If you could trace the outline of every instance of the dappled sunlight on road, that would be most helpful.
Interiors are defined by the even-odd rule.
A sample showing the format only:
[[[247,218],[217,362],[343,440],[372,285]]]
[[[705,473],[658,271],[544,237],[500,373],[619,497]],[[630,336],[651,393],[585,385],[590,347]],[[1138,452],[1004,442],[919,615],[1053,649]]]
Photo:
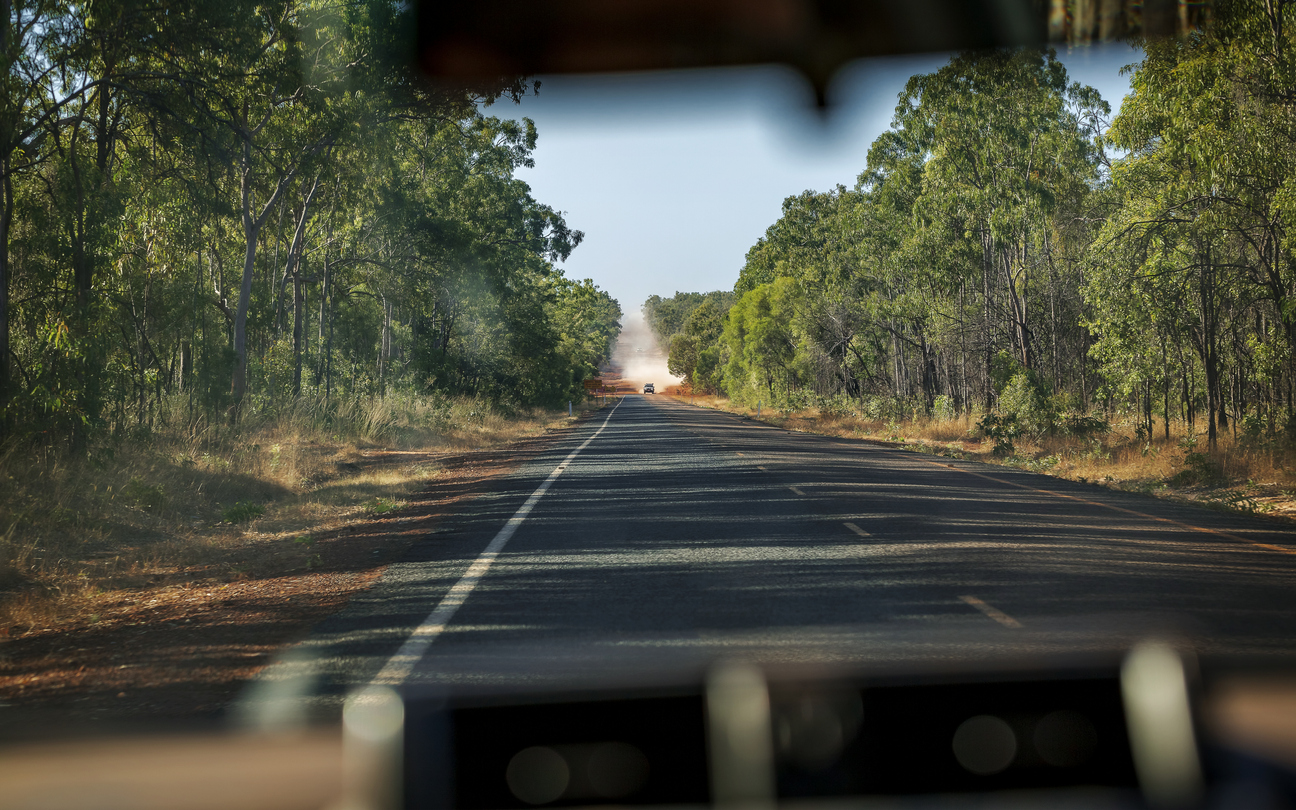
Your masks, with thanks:
[[[721,655],[787,663],[1039,659],[1084,653],[1110,655],[1147,636],[1174,637],[1205,653],[1290,654],[1296,630],[1296,555],[1281,552],[1296,542],[1284,525],[1175,504],[1027,473],[803,434],[661,398],[633,396],[592,422],[608,425],[554,481],[409,677],[411,682],[473,688],[493,685],[593,683],[656,672],[694,670]],[[337,691],[372,676],[392,650],[391,629],[417,627],[549,471],[594,427],[579,430],[525,472],[501,481],[389,571],[383,584],[314,638]]]

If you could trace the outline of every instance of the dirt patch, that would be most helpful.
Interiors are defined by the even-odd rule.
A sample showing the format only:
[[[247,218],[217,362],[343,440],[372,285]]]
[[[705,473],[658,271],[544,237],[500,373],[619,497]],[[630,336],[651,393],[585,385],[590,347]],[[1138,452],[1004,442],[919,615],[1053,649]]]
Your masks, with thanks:
[[[382,465],[415,463],[437,466],[438,473],[430,486],[407,499],[404,507],[313,534],[308,544],[257,554],[262,545],[248,540],[244,575],[232,582],[208,575],[205,565],[194,565],[161,581],[100,594],[75,616],[55,627],[36,629],[0,641],[0,738],[18,738],[53,734],[90,725],[120,727],[216,720],[239,690],[287,644],[305,635],[312,626],[344,607],[354,595],[370,586],[417,538],[426,536],[464,501],[477,495],[492,478],[506,473],[545,448],[551,439],[542,436],[495,449],[454,453],[370,452],[357,461],[358,473]]]

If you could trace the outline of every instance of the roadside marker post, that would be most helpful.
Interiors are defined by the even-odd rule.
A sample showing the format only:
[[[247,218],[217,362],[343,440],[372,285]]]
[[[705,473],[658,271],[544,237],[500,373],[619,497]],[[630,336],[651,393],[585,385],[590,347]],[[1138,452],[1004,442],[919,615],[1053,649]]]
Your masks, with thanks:
[[[568,411],[569,419],[572,415],[572,403],[569,399],[568,407]]]

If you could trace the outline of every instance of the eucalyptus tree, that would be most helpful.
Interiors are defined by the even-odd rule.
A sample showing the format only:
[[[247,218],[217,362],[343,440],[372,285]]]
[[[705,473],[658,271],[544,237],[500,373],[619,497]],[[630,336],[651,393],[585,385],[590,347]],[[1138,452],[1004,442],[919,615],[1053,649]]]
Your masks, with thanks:
[[[798,345],[797,310],[802,301],[803,289],[794,278],[782,276],[771,282],[757,285],[742,295],[729,311],[722,338],[727,355],[723,375],[725,388],[730,396],[740,401],[754,402],[760,400],[770,403],[783,399],[802,386],[796,363]]]
[[[781,277],[796,279],[804,294],[799,319],[803,341],[800,357],[802,369],[818,393],[834,393],[842,388],[858,394],[858,372],[852,361],[856,352],[854,344],[871,284],[875,257],[868,254],[861,241],[860,213],[864,202],[859,193],[840,186],[826,193],[807,191],[784,200],[782,216],[749,251],[734,290],[741,294]]]
[[[1087,304],[1086,323],[1094,337],[1091,353],[1100,364],[1110,396],[1141,401],[1142,422],[1149,438],[1152,430],[1152,402],[1160,396],[1166,421],[1165,433],[1169,437],[1170,390],[1181,382],[1185,405],[1190,413],[1195,380],[1190,377],[1190,366],[1181,362],[1183,341],[1189,336],[1206,371],[1210,444],[1215,445],[1218,384],[1220,317],[1223,307],[1214,267],[1202,264],[1195,248],[1205,236],[1196,229],[1191,213],[1167,205],[1179,185],[1154,156],[1119,162],[1114,173],[1123,204],[1108,218],[1086,256],[1084,296]]]
[[[204,0],[177,9],[136,0],[105,0],[84,8],[50,3],[13,3],[2,50],[9,66],[5,106],[0,111],[0,190],[0,359],[14,361],[23,395],[16,404],[8,361],[0,364],[0,406],[28,432],[83,440],[93,428],[144,429],[176,413],[174,392],[185,392],[189,417],[275,407],[318,386],[324,395],[393,389],[460,391],[520,404],[555,403],[605,358],[620,316],[616,302],[590,284],[567,281],[556,266],[583,238],[557,211],[537,200],[515,174],[532,161],[537,135],[534,124],[491,118],[482,109],[490,100],[517,99],[536,86],[508,76],[481,88],[451,89],[421,84],[407,60],[413,8],[393,0],[226,2]]]
[[[718,290],[705,293],[677,291],[670,299],[656,295],[650,296],[641,307],[645,320],[663,346],[668,347],[674,336],[684,331],[687,323],[695,310],[708,301],[722,316],[736,301],[738,294],[731,290]]]
[[[957,407],[994,403],[1003,356],[1019,370],[1032,371],[1048,353],[1057,383],[1062,380],[1059,332],[1078,333],[1065,322],[1077,312],[1072,302],[1058,303],[1059,294],[1077,297],[1073,259],[1080,241],[1067,238],[1068,222],[1100,180],[1100,128],[1109,110],[1095,90],[1069,83],[1065,69],[1051,51],[1016,50],[958,55],[936,73],[912,77],[901,94],[891,128],[875,141],[855,189],[804,194],[786,199],[782,216],[750,250],[735,289],[741,293],[786,277],[800,284],[796,334],[799,373],[821,393],[883,393],[930,411],[939,396],[950,396]]]
[[[10,250],[16,207],[15,180],[39,165],[49,150],[45,138],[51,128],[58,126],[67,106],[86,92],[89,82],[78,76],[68,76],[64,69],[68,54],[76,45],[80,27],[72,7],[60,0],[12,0],[5,4],[5,22],[0,28],[0,57],[4,64],[4,93],[0,100],[0,436],[4,435],[12,421],[13,375],[10,340],[11,322],[10,296],[14,281]]]
[[[559,328],[562,337],[558,348],[560,353],[571,358],[570,366],[574,372],[573,384],[581,383],[587,374],[593,374],[604,363],[610,360],[621,325],[622,312],[618,303],[588,279],[577,281],[559,277],[555,284],[555,298],[551,318]]]
[[[106,0],[86,6],[39,2],[7,4],[10,25],[4,39],[9,70],[4,129],[23,160],[15,166],[12,150],[4,171],[6,206],[2,251],[11,247],[15,171],[41,159],[41,171],[27,178],[48,197],[45,206],[66,247],[66,255],[56,263],[54,273],[71,272],[60,290],[67,290],[69,300],[59,302],[47,316],[67,331],[67,341],[41,359],[42,381],[35,388],[62,387],[68,394],[58,398],[76,444],[84,444],[85,429],[98,421],[105,367],[98,277],[113,257],[115,228],[127,200],[140,186],[125,180],[121,168],[129,140],[142,141],[157,130],[166,113],[160,101],[160,88],[178,79],[171,57],[191,45],[197,31],[205,30],[203,4],[172,10],[137,0]],[[0,289],[9,289],[8,259],[1,259],[5,274]],[[8,314],[0,314],[0,331],[8,335]],[[172,48],[159,48],[159,42],[172,42]]]
[[[922,156],[922,187],[914,202],[915,234],[932,227],[942,228],[951,238],[967,240],[979,248],[979,266],[964,269],[979,276],[987,333],[983,338],[987,360],[1000,348],[1011,348],[1022,368],[1031,369],[1036,365],[1039,340],[1032,307],[1038,276],[1048,259],[1053,229],[1050,219],[1062,197],[1083,194],[1097,177],[1098,147],[1094,124],[1109,108],[1094,89],[1069,83],[1065,68],[1052,51],[1019,50],[958,55],[938,72],[911,78],[901,96],[892,127],[908,141],[908,153]],[[1007,346],[998,346],[997,330],[1002,326]]]
[[[1238,2],[1220,3],[1210,26],[1183,39],[1147,43],[1145,58],[1131,78],[1132,92],[1112,126],[1110,140],[1128,152],[1126,181],[1145,226],[1127,228],[1112,238],[1143,240],[1145,229],[1174,227],[1191,234],[1181,266],[1191,269],[1199,324],[1189,333],[1204,373],[1210,438],[1213,445],[1217,422],[1226,420],[1230,400],[1236,414],[1246,408],[1247,391],[1292,415],[1296,359],[1296,255],[1291,223],[1296,220],[1296,124],[1296,66],[1291,58],[1295,5],[1281,0],[1263,5]],[[1226,324],[1231,335],[1233,347],[1223,346]],[[1247,354],[1274,358],[1257,365]],[[1143,265],[1137,262],[1127,271],[1138,272]]]
[[[671,373],[684,379],[691,389],[708,392],[717,390],[721,382],[721,351],[720,340],[723,334],[728,307],[723,308],[715,302],[719,296],[708,296],[689,314],[680,331],[670,338],[667,366]]]

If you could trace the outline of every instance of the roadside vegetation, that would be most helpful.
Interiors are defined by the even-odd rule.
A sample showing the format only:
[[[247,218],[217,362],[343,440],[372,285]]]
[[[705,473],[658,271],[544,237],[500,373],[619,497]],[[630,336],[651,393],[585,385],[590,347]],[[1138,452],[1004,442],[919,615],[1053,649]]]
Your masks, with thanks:
[[[589,281],[565,278],[559,266],[584,237],[515,175],[532,164],[538,136],[534,123],[490,114],[540,88],[515,76],[462,90],[428,85],[412,67],[417,7],[392,0],[203,0],[178,6],[106,0],[87,6],[50,0],[12,2],[2,48],[9,76],[0,110],[0,637],[56,623],[109,592],[180,580],[216,580],[312,566],[316,533],[350,519],[394,513],[407,493],[437,474],[439,454],[497,447],[566,420],[565,405],[607,359],[620,326],[620,304]]]
[[[446,472],[446,461],[461,463],[568,423],[566,410],[529,409],[505,411],[485,399],[418,397],[396,394],[341,402],[299,401],[294,412],[271,417],[249,412],[237,428],[215,425],[192,431],[156,432],[148,442],[125,441],[101,447],[94,464],[80,463],[51,447],[35,454],[11,450],[0,459],[0,589],[0,640],[91,621],[107,603],[149,603],[151,593],[173,586],[215,586],[255,578],[276,578],[309,571],[319,566],[322,535],[371,518],[398,514],[408,497]]]
[[[750,249],[733,291],[653,296],[643,310],[670,353],[669,365],[691,391],[725,396],[726,405],[887,440],[912,438],[1072,477],[1145,489],[1222,487],[1217,497],[1254,510],[1286,491],[1296,451],[1296,131],[1296,5],[1216,2],[1202,28],[1177,39],[1142,42],[1142,60],[1130,67],[1132,90],[1115,112],[1094,89],[1072,82],[1054,51],[1022,50],[957,55],[935,73],[912,77],[899,97],[891,127],[874,142],[855,187],[807,192],[785,199],[782,215]]]

